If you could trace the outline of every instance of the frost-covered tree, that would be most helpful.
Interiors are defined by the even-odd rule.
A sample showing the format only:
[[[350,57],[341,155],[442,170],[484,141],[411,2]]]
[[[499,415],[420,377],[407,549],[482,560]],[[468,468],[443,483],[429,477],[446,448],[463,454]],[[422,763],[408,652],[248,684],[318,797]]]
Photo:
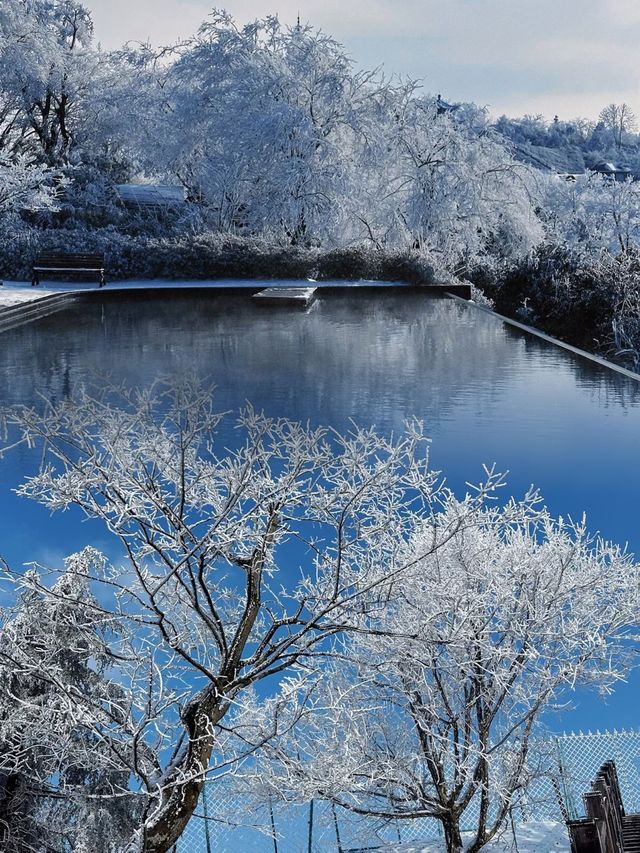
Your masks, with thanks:
[[[470,853],[481,850],[503,826],[513,801],[539,768],[534,740],[542,715],[569,699],[576,686],[593,685],[606,691],[625,678],[634,659],[633,641],[640,608],[638,564],[618,548],[589,538],[583,525],[553,520],[534,495],[521,501],[478,510],[473,527],[461,527],[435,551],[426,551],[442,524],[450,530],[454,519],[468,514],[468,505],[450,499],[441,515],[409,532],[402,557],[409,569],[380,590],[385,606],[362,617],[358,632],[338,644],[320,682],[304,670],[288,683],[259,726],[257,714],[245,720],[244,736],[263,739],[266,732],[276,733],[267,746],[268,759],[256,763],[253,780],[256,789],[270,796],[329,798],[356,813],[403,820],[431,817],[442,823],[448,853],[462,851],[461,826],[475,827]]]
[[[92,46],[92,24],[88,11],[74,0],[8,0],[0,10],[0,153],[10,159],[20,152],[51,166],[77,167],[76,191],[64,211],[84,226],[102,222],[112,196],[108,185],[126,180],[179,183],[185,188],[192,215],[186,218],[203,229],[262,238],[276,244],[331,247],[358,244],[433,254],[436,266],[461,271],[481,255],[521,255],[541,237],[528,169],[513,160],[500,135],[490,130],[483,112],[466,104],[450,115],[439,115],[435,99],[421,96],[414,81],[387,80],[380,72],[358,71],[341,45],[308,25],[285,27],[274,16],[241,26],[228,13],[215,10],[191,40],[162,49],[140,44],[107,54]]]
[[[398,213],[414,246],[441,259],[442,266],[450,270],[462,272],[481,256],[494,253],[508,258],[524,255],[541,239],[542,229],[534,211],[537,189],[530,169],[515,162],[506,147],[489,129],[486,114],[471,105],[464,105],[454,114],[439,115],[434,99],[410,97],[393,128],[393,160],[398,163]]]
[[[226,12],[216,12],[203,24],[195,38],[177,48],[178,57],[163,80],[164,120],[152,155],[183,182],[192,198],[204,205],[219,229],[261,233],[296,244],[334,237],[343,223],[339,214],[350,187],[352,160],[358,156],[362,134],[361,113],[368,97],[375,95],[374,75],[354,71],[343,49],[331,38],[306,26],[286,28],[274,17],[240,27]]]
[[[281,243],[331,246],[354,242],[372,243],[375,247],[410,248],[437,255],[443,267],[465,264],[478,253],[503,251],[509,255],[523,254],[540,238],[540,226],[535,217],[529,169],[514,162],[501,138],[490,130],[485,113],[463,104],[452,117],[439,115],[435,99],[420,96],[415,82],[385,79],[380,73],[356,72],[341,45],[310,26],[283,27],[275,17],[240,27],[227,13],[217,12],[201,27],[197,36],[165,55],[163,63],[146,51],[146,69],[157,83],[147,90],[152,99],[138,130],[133,131],[141,164],[183,182],[190,199],[206,212],[206,221],[220,231],[259,235]]]
[[[128,802],[140,820],[126,850],[165,853],[176,842],[195,809],[206,776],[232,759],[222,737],[258,682],[279,676],[299,661],[311,670],[321,667],[330,638],[360,623],[362,614],[385,606],[380,591],[407,570],[406,538],[415,527],[435,516],[445,495],[429,468],[422,436],[417,427],[391,442],[361,429],[342,437],[246,411],[240,418],[233,447],[223,451],[213,437],[222,417],[214,412],[209,391],[187,383],[185,387],[114,396],[112,390],[93,398],[84,393],[42,412],[24,409],[6,414],[17,441],[42,442],[45,458],[42,470],[26,481],[19,491],[53,510],[79,507],[88,517],[102,519],[125,551],[111,563],[74,561],[65,569],[92,589],[98,622],[118,628],[112,644],[108,680],[123,689],[107,716],[61,678],[62,701],[71,689],[84,730],[94,733],[110,760],[109,788],[96,793],[97,800]],[[495,477],[455,516],[433,526],[426,550],[438,549],[459,528],[471,523]],[[41,574],[21,580],[51,605],[77,606],[77,595],[62,591]],[[47,700],[38,725],[43,732],[52,721]]]
[[[490,502],[502,479],[491,471],[477,490],[458,501],[429,468],[422,432],[415,426],[392,442],[361,429],[343,437],[244,411],[235,438],[222,449],[214,436],[221,423],[207,390],[189,382],[180,388],[78,395],[45,410],[17,409],[5,415],[16,442],[43,443],[43,468],[19,489],[54,511],[75,508],[105,523],[124,551],[109,563],[91,550],[69,560],[63,572],[5,573],[21,590],[20,619],[7,615],[9,649],[20,645],[20,656],[4,656],[4,686],[19,675],[28,701],[2,710],[17,748],[8,750],[13,771],[47,784],[65,805],[51,824],[88,848],[97,831],[118,850],[164,853],[177,841],[196,807],[205,779],[265,745],[278,762],[259,765],[262,790],[330,797],[355,811],[405,818],[429,815],[442,821],[452,851],[458,849],[460,820],[471,808],[478,807],[477,846],[495,834],[517,790],[527,783],[529,745],[540,715],[576,683],[594,681],[606,687],[626,673],[629,627],[638,617],[637,566],[615,547],[589,541],[583,529],[552,520],[534,495],[499,506]],[[109,834],[110,819],[119,808],[123,817],[111,823],[129,836],[125,842]],[[284,697],[263,698],[284,677]],[[35,644],[18,641],[16,631],[45,638]],[[67,815],[89,815],[79,824]]]
[[[605,253],[615,256],[634,252],[640,244],[640,222],[639,207],[640,191],[638,182],[629,179],[623,182],[616,181],[607,176],[594,174],[569,182],[553,175],[540,183],[544,188],[542,207],[549,238],[577,253],[594,264]]]
[[[564,121],[555,116],[553,122],[547,122],[542,115],[526,115],[520,118],[509,118],[504,114],[493,125],[494,129],[503,136],[520,146],[537,146],[560,149],[575,146],[585,151],[591,144],[596,123],[584,118],[574,118],[569,121]]]
[[[637,130],[637,121],[634,113],[630,106],[626,103],[619,104],[611,103],[603,108],[599,116],[600,122],[613,133],[616,149],[620,152],[625,136],[633,131]]]
[[[69,558],[53,584],[47,587],[43,572],[34,567],[24,574],[13,574],[6,566],[1,577],[15,586],[15,604],[2,611],[0,639],[0,848],[15,853],[62,853],[71,846],[74,851],[116,853],[131,834],[134,812],[121,794],[129,776],[110,752],[118,746],[115,736],[108,741],[101,737],[96,721],[100,720],[107,732],[116,720],[126,733],[128,706],[123,687],[110,681],[108,673],[119,642],[117,620],[104,614],[92,594],[87,577],[103,568],[104,559],[91,547]],[[131,748],[131,737],[119,737],[120,748]]]
[[[93,28],[87,9],[75,0],[5,0],[0,8],[0,140],[4,146],[23,149],[26,143],[34,147],[48,165],[58,166],[68,161],[76,130],[83,93],[99,63],[98,55],[90,50]]]

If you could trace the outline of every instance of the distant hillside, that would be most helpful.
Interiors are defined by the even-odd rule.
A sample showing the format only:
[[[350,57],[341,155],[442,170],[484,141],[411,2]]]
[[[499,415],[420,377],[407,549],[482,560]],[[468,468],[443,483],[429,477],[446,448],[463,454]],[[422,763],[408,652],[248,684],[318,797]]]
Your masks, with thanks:
[[[601,162],[609,162],[621,167],[627,167],[635,178],[640,178],[640,134],[630,130],[624,131],[608,126],[602,121],[595,122],[582,119],[563,121],[557,117],[549,123],[541,116],[524,116],[518,119],[502,116],[493,125],[494,129],[512,144],[513,153],[516,158],[540,169],[560,173],[579,174]]]

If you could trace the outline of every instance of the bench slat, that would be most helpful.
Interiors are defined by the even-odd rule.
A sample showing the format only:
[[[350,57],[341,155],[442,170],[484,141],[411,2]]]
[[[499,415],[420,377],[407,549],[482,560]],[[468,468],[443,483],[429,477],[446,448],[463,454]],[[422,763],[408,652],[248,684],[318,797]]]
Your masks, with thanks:
[[[43,266],[37,266],[33,265],[33,271],[58,271],[87,272],[93,272],[102,271],[106,268],[97,266],[87,267],[75,267],[67,266],[63,267]]]

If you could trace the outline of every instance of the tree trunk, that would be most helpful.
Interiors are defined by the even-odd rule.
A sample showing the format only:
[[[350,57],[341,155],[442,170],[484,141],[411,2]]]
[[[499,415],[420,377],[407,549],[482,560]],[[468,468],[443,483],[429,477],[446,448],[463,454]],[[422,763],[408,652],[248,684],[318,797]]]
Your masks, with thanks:
[[[481,836],[477,835],[472,845],[468,849],[467,853],[477,853],[484,847],[488,840],[485,832],[485,836]]]
[[[463,847],[458,818],[449,816],[451,817],[441,818],[442,825],[444,830],[446,849],[447,853],[461,853]]]
[[[172,850],[194,813],[204,786],[205,774],[208,768],[215,740],[214,727],[227,711],[228,701],[212,687],[209,694],[202,698],[186,716],[184,721],[189,733],[189,740],[183,760],[171,779],[166,780],[162,802],[149,818],[144,828],[143,853],[168,853]],[[185,781],[180,781],[183,776],[187,777]]]
[[[13,853],[25,853],[32,850],[41,850],[46,853],[52,849],[49,845],[48,839],[38,832],[38,825],[34,819],[37,809],[38,799],[34,798],[32,787],[29,783],[27,777],[21,773],[12,773],[8,774],[0,774],[0,851],[13,851]]]

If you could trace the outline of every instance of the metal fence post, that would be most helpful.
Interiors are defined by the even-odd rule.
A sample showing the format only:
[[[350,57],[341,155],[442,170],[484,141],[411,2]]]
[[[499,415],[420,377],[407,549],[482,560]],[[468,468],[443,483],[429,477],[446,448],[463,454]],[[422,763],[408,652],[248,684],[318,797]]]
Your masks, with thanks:
[[[563,760],[562,749],[559,737],[555,737],[559,774],[562,785],[562,792],[567,816],[571,819],[577,818],[577,811],[567,785],[567,778]]]
[[[269,797],[269,807],[271,827],[272,827],[273,839],[274,853],[278,853],[277,836],[275,821],[273,810],[272,799],[273,798]]]
[[[343,850],[339,831],[339,827],[335,803],[332,802],[331,805],[333,817],[334,822],[338,853],[343,853]]]
[[[397,817],[395,820],[395,826],[398,839],[399,842],[402,842],[402,837],[400,829],[400,823]]]
[[[312,853],[313,833],[314,802],[312,798],[310,802],[309,817],[309,822],[308,845],[308,853]]]
[[[207,802],[207,781],[204,782],[202,795],[205,835],[206,853],[212,853],[211,841],[210,837]]]

